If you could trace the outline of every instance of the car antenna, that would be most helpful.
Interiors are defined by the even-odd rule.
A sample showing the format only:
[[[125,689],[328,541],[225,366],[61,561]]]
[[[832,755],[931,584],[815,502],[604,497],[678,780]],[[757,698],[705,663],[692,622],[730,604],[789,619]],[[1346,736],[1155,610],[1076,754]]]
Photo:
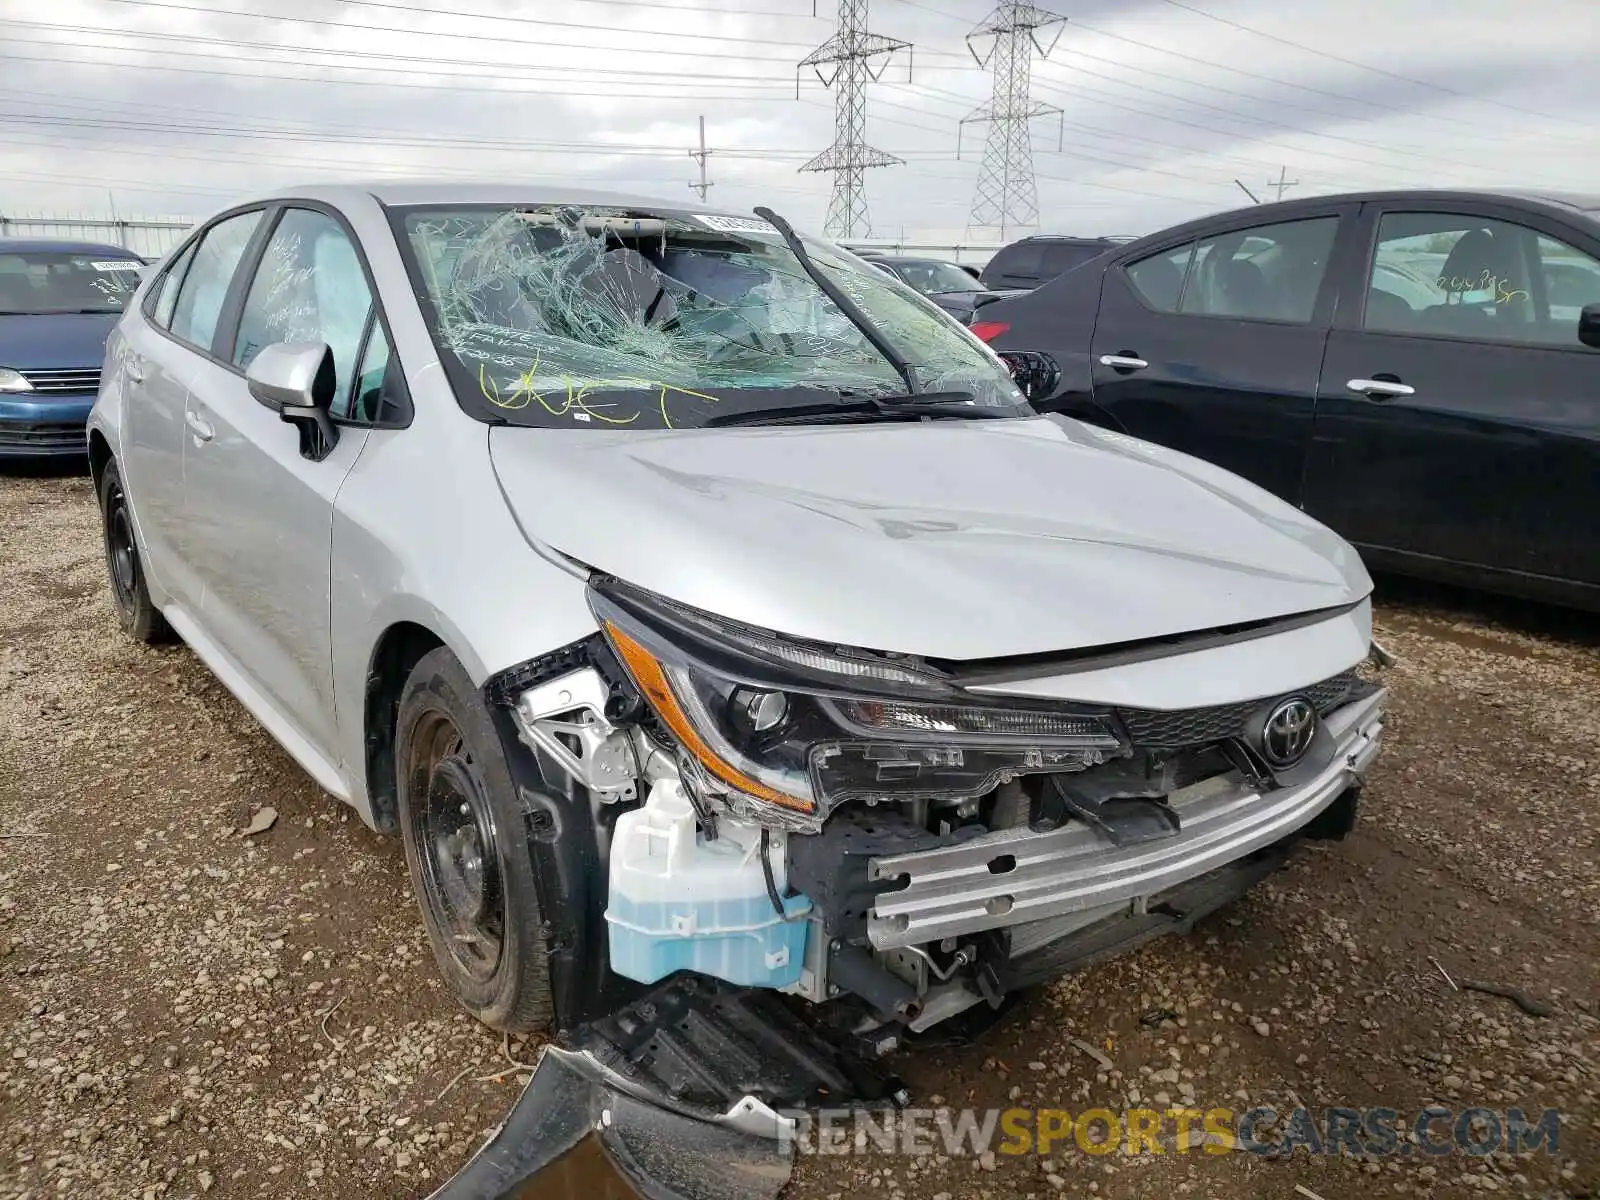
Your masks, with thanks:
[[[791,225],[769,207],[757,206],[754,213],[774,226],[808,275],[849,320],[859,329],[874,347],[893,367],[902,378],[909,392],[919,392],[915,368],[876,327],[867,315],[838,285],[828,278],[812,259]]]

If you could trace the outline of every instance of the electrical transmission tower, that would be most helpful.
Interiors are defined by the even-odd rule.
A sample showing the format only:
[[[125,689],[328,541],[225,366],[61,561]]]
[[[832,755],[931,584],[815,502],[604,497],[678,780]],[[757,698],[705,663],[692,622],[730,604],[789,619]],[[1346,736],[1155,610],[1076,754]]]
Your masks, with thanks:
[[[862,237],[870,235],[870,220],[862,181],[866,168],[903,165],[903,160],[865,144],[866,109],[865,84],[879,80],[896,50],[910,49],[910,43],[867,32],[868,0],[839,0],[838,28],[835,35],[801,61],[799,68],[812,67],[825,87],[835,89],[835,137],[830,147],[803,165],[801,171],[834,173],[834,183],[824,230],[831,237]]]
[[[1035,227],[1038,222],[1038,200],[1032,159],[1031,120],[1044,115],[1063,117],[1061,108],[1030,100],[1031,61],[1034,50],[1044,59],[1055,48],[1066,19],[1027,2],[1004,0],[967,36],[968,48],[981,67],[992,69],[992,99],[964,118],[960,126],[981,122],[989,125],[981,167],[969,219],[969,228],[997,228],[1003,241],[1014,227]],[[1040,30],[1057,27],[1047,46],[1040,39]],[[987,50],[980,53],[979,45],[987,40]]]

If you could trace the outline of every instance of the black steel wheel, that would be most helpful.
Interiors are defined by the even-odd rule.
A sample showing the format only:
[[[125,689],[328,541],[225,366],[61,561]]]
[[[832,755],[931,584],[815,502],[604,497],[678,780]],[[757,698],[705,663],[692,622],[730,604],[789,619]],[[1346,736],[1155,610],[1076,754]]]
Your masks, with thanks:
[[[408,678],[399,704],[396,765],[401,827],[410,874],[437,963],[463,1005],[481,1021],[499,1030],[526,1031],[545,1027],[552,1016],[548,964],[526,833],[500,739],[484,701],[453,654],[442,647],[423,657]]]
[[[157,643],[172,640],[172,631],[150,596],[140,556],[131,512],[115,460],[106,463],[100,482],[100,497],[106,558],[112,594],[119,622],[126,633],[140,642]]]

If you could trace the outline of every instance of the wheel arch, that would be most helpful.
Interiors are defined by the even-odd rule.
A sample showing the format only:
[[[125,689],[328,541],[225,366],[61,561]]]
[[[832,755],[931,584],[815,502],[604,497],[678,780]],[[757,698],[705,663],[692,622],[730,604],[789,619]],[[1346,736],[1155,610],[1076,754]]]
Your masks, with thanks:
[[[92,481],[97,497],[106,466],[111,462],[114,456],[109,441],[99,428],[90,428],[88,436],[88,457]]]
[[[369,661],[364,692],[363,732],[364,768],[373,826],[383,833],[398,833],[398,793],[394,760],[399,702],[405,683],[414,667],[427,653],[450,644],[429,626],[413,620],[400,620],[389,625],[376,640]]]

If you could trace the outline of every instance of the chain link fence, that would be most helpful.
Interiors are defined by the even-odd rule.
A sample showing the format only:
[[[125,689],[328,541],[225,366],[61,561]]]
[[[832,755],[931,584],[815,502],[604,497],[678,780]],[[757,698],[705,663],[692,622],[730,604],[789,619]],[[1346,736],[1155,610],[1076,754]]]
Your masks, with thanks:
[[[19,214],[0,212],[0,238],[29,238],[73,240],[115,245],[147,259],[160,257],[177,244],[194,223],[192,218],[177,216],[119,218],[115,217],[71,216],[55,213]]]

